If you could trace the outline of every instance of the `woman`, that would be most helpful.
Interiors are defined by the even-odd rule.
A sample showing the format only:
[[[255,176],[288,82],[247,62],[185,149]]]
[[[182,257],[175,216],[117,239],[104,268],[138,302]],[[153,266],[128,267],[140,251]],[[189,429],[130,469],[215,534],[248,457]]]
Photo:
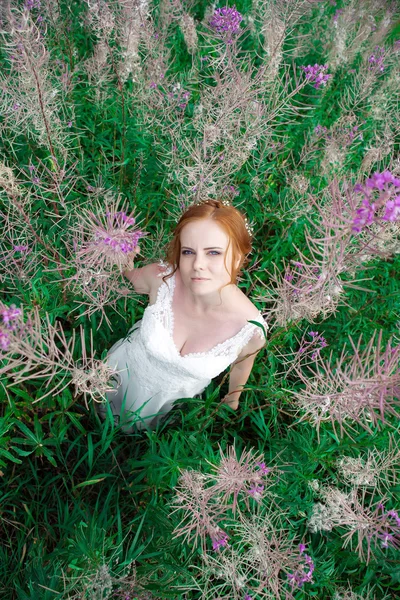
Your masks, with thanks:
[[[174,401],[199,395],[213,379],[234,362],[230,375],[229,393],[223,400],[236,410],[241,392],[249,376],[257,353],[264,345],[267,326],[260,312],[236,285],[237,276],[251,249],[251,236],[243,214],[233,207],[216,200],[208,200],[200,204],[192,205],[180,218],[167,252],[167,261],[148,265],[124,272],[137,293],[149,295],[149,303],[141,320],[134,325],[126,338],[117,342],[108,352],[107,363],[118,371],[115,377],[115,389],[107,394],[107,399],[114,415],[118,415],[125,431],[133,431],[126,421],[132,422],[139,428],[154,428],[161,417],[171,410]],[[105,417],[106,406],[102,405],[98,411]],[[249,323],[249,320],[257,321],[261,326]]]

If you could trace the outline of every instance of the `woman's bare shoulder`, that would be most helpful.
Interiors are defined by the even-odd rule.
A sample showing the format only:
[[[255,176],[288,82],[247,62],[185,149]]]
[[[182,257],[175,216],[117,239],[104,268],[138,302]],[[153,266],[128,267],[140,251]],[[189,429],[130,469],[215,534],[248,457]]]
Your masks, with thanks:
[[[162,277],[166,274],[168,269],[168,265],[162,262],[154,263],[153,262],[152,267],[153,267],[152,272],[151,288],[149,296],[149,306],[155,303],[157,297],[158,291],[163,282]]]
[[[260,313],[256,306],[252,302],[244,293],[241,289],[236,286],[236,290],[234,290],[234,295],[232,295],[232,302],[231,304],[232,308],[239,318],[246,320],[251,320],[256,319],[260,317]]]

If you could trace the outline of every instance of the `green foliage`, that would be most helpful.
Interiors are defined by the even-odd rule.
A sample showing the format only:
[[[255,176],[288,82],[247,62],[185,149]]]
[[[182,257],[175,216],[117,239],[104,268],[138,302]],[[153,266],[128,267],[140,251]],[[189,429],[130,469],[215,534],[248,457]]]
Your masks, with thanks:
[[[258,356],[237,412],[220,403],[227,389],[225,380],[212,381],[200,398],[183,398],[154,430],[126,435],[109,419],[101,423],[93,402],[85,403],[82,395],[74,396],[71,387],[40,400],[48,388],[44,378],[18,384],[2,375],[0,394],[0,595],[5,600],[132,598],[203,598],[201,592],[178,592],[193,583],[193,566],[202,567],[201,550],[172,537],[179,518],[168,511],[182,469],[206,471],[231,444],[240,452],[252,448],[281,470],[274,492],[293,539],[306,540],[316,564],[313,581],[295,592],[295,598],[334,598],[338,589],[350,585],[359,598],[400,596],[400,570],[396,551],[380,552],[369,564],[361,560],[351,545],[344,547],[341,528],[311,533],[307,525],[321,486],[342,486],[337,465],[342,456],[366,458],[368,450],[386,453],[400,431],[396,419],[368,433],[355,422],[351,437],[339,438],[328,421],[318,430],[308,421],[301,420],[291,393],[301,387],[294,371],[284,374],[289,362],[283,357],[297,355],[300,336],[310,328],[305,319],[278,327],[272,320],[266,346]],[[22,121],[17,131],[6,119],[6,109],[0,115],[1,163],[19,171],[18,184],[30,200],[30,227],[42,238],[35,251],[39,266],[24,278],[15,277],[13,289],[2,289],[2,302],[36,308],[53,323],[61,322],[68,342],[82,324],[88,348],[92,331],[96,357],[100,357],[143,315],[144,298],[120,298],[114,307],[105,307],[112,329],[95,312],[89,319],[63,280],[72,274],[63,238],[66,207],[91,204],[88,185],[121,193],[133,210],[137,208],[148,236],[143,242],[144,265],[153,252],[151,240],[157,240],[157,251],[162,251],[176,223],[169,209],[188,192],[165,163],[165,156],[171,151],[172,132],[181,123],[187,140],[196,137],[192,116],[205,87],[216,86],[214,74],[199,57],[218,57],[217,41],[208,38],[203,20],[208,2],[195,2],[184,8],[195,20],[202,50],[193,56],[188,52],[179,19],[164,16],[165,2],[153,3],[155,30],[165,35],[165,48],[170,52],[164,75],[192,92],[186,109],[177,114],[173,129],[162,126],[162,114],[154,125],[145,121],[148,107],[137,105],[138,83],[129,78],[120,88],[115,72],[107,83],[90,80],[85,66],[101,36],[89,25],[86,1],[48,3],[43,15],[48,26],[45,38],[53,62],[62,61],[73,82],[58,113],[64,130],[70,120],[66,171],[74,174],[74,184],[68,178],[37,193],[28,165],[45,166],[50,175],[64,159],[59,147],[53,152],[35,127]],[[373,96],[391,75],[385,73],[358,103],[343,102],[356,86],[356,75],[375,38],[372,30],[348,62],[338,66],[326,90],[305,88],[293,96],[297,109],[288,117],[284,110],[272,121],[270,142],[284,143],[280,153],[258,145],[231,179],[240,193],[240,206],[254,224],[254,249],[240,285],[262,311],[271,307],[263,297],[275,265],[280,271],[305,248],[305,227],[312,221],[306,194],[292,189],[293,176],[306,177],[311,192],[323,204],[323,195],[334,176],[352,183],[371,172],[362,166],[368,149],[384,139],[386,121],[370,108]],[[334,314],[316,318],[314,326],[327,339],[330,349],[322,349],[322,357],[334,363],[344,349],[352,350],[349,339],[363,335],[365,344],[376,330],[382,330],[384,342],[398,332],[400,313],[400,255],[395,253],[359,266],[357,276],[368,291],[349,288]],[[324,63],[334,41],[332,19],[336,10],[348,7],[348,1],[334,3],[327,0],[308,7],[290,27],[283,46],[289,69],[280,71],[294,81],[301,65]],[[323,169],[324,148],[321,143],[308,157],[303,151],[317,124],[331,129],[344,116],[363,124],[363,140],[348,149],[343,164]],[[240,13],[258,15],[253,27],[238,43],[238,61],[249,51],[256,67],[268,62],[265,32],[261,31],[263,9],[274,2],[251,3],[246,0],[235,3]],[[390,153],[371,165],[382,172],[398,154],[399,142],[395,139]],[[379,43],[388,47],[399,37],[399,23],[390,26]],[[386,492],[388,505],[395,509],[400,486],[391,480]],[[5,82],[12,68],[2,48],[1,82]],[[1,184],[1,219],[10,206],[10,195]],[[109,38],[115,61],[122,56],[116,40]],[[150,54],[144,43],[138,49],[143,65]],[[46,245],[57,252],[64,270],[45,249]],[[51,9],[57,4],[60,16],[52,26]],[[378,30],[384,18],[384,5],[375,17]],[[60,87],[61,66],[51,81]],[[107,93],[106,101],[96,100],[96,90]],[[182,144],[177,153],[186,160]],[[57,218],[50,210],[59,206]],[[302,35],[308,40],[302,51]]]

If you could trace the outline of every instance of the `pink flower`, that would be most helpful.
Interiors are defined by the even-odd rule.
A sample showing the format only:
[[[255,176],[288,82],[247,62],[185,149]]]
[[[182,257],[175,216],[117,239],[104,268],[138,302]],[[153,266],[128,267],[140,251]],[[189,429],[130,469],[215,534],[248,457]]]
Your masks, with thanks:
[[[265,462],[259,462],[255,465],[258,466],[260,470],[263,475],[267,475],[270,471],[270,470],[267,466],[266,468]]]
[[[228,541],[229,537],[227,533],[221,530],[216,536],[211,538],[212,540],[212,545],[213,549],[218,551],[222,548],[220,547],[225,547],[228,545]]]
[[[236,9],[235,5],[233,8],[225,7],[216,9],[209,23],[210,27],[215,30],[218,34],[223,35],[231,35],[240,32],[240,22],[242,21],[243,17]]]
[[[13,305],[11,305],[9,309],[5,308],[4,309],[0,311],[0,315],[1,315],[3,319],[3,323],[7,324],[16,319],[22,314],[22,311],[18,308],[17,308]]]
[[[300,554],[303,556],[305,562],[304,564],[300,564],[298,569],[293,573],[287,575],[292,587],[302,587],[304,583],[312,581],[312,577],[315,567],[313,562],[310,556],[305,553],[306,547],[304,544],[300,544],[299,547]],[[308,571],[304,570],[308,567]]]
[[[386,170],[381,173],[375,172],[371,177],[367,179],[364,185],[358,184],[354,187],[354,191],[363,193],[364,197],[362,201],[363,206],[356,211],[356,216],[353,221],[352,233],[358,233],[362,230],[364,226],[369,225],[376,220],[375,212],[379,208],[386,202],[386,211],[382,219],[384,221],[396,221],[400,215],[400,196],[390,199],[392,194],[397,192],[397,188],[400,188],[400,179],[395,177],[390,171]],[[374,203],[369,203],[372,196],[373,190],[377,190],[381,193]]]
[[[0,348],[5,351],[8,350],[10,343],[10,341],[9,334],[6,333],[0,330]]]
[[[388,221],[397,221],[400,217],[400,195],[394,198],[394,200],[388,200],[386,204],[386,211],[381,220]]]
[[[262,496],[262,492],[264,491],[264,487],[263,485],[255,484],[253,483],[248,491],[249,496],[250,495],[258,502],[261,500]]]
[[[329,65],[320,65],[316,64],[313,66],[309,65],[299,67],[306,73],[306,77],[310,82],[314,82],[314,88],[319,89],[320,85],[325,85],[332,76],[333,75],[325,73],[325,72]]]
[[[359,233],[365,225],[369,225],[374,222],[375,212],[375,204],[370,205],[367,199],[362,200],[363,207],[356,210],[357,215],[353,221],[353,225],[352,230],[355,233]]]

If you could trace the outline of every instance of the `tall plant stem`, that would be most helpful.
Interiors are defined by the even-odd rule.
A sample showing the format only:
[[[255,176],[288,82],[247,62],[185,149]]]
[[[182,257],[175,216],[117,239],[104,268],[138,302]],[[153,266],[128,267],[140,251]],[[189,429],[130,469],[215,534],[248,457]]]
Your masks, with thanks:
[[[117,80],[118,88],[120,92],[121,96],[122,123],[122,130],[121,153],[121,161],[120,182],[120,186],[122,186],[124,175],[125,170],[123,165],[125,157],[126,131],[126,121],[125,100],[123,92],[123,85],[119,76],[118,71],[116,67],[112,51],[107,39],[106,44],[111,58],[112,68],[116,76]]]

